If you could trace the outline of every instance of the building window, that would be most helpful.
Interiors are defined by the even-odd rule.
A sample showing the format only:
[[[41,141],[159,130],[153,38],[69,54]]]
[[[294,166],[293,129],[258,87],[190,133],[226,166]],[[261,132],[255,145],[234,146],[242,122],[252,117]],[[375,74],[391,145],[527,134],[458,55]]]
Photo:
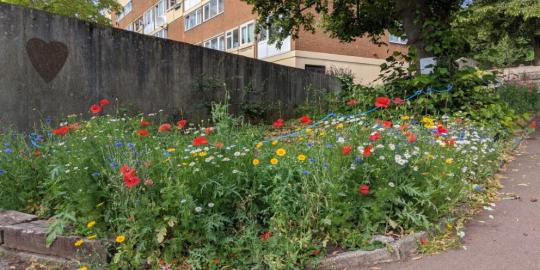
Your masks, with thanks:
[[[325,66],[321,65],[307,65],[306,63],[305,68],[305,70],[313,72],[325,74],[326,71]]]
[[[220,14],[224,11],[224,0],[210,0],[208,3],[203,6],[203,13],[204,21],[208,20]]]
[[[390,34],[389,38],[389,42],[392,43],[401,44],[406,45],[408,43],[408,39],[404,36],[400,37],[395,35]]]
[[[143,21],[144,31],[143,29],[144,34],[148,34],[154,30],[155,29],[154,14],[154,9],[152,8],[144,12],[143,17]]]
[[[200,3],[202,1],[200,0],[185,0],[184,3],[184,11],[188,10],[193,7]]]
[[[144,23],[143,22],[143,17],[140,17],[134,21],[133,24],[133,31],[138,32],[142,32],[143,30]]]
[[[222,51],[226,50],[225,49],[225,39],[223,35],[217,37],[215,37],[203,43],[203,45],[204,47]]]
[[[189,30],[198,25],[202,23],[202,12],[200,8],[186,15],[184,20],[185,22],[185,31]]]
[[[255,25],[253,22],[244,25],[240,27],[241,39],[241,45],[247,44],[253,42],[255,33],[254,32]]]
[[[159,38],[165,38],[163,39],[167,38],[167,29],[163,29],[161,30],[157,32],[156,32],[155,36]]]
[[[228,50],[233,49],[239,47],[239,30],[238,28],[227,32],[225,36],[226,38],[226,49]]]
[[[123,5],[122,12],[118,13],[117,16],[117,21],[118,21],[122,20],[125,16],[125,15],[129,14],[132,10],[132,1],[129,1],[124,7]]]
[[[179,9],[181,6],[181,0],[167,0],[167,10],[174,9],[172,8],[176,9]]]
[[[164,26],[166,23],[166,5],[165,1],[167,0],[160,0],[157,5],[154,6],[155,12],[154,11],[155,16],[156,28]]]

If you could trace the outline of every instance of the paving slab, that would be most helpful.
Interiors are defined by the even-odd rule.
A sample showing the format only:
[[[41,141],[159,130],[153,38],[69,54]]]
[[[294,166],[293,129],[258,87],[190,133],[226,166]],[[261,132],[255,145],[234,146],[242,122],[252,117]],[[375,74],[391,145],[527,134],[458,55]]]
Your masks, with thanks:
[[[465,225],[465,235],[461,248],[426,257],[416,260],[378,265],[376,269],[389,270],[415,270],[419,269],[454,270],[536,270],[540,269],[540,130],[537,130],[529,139],[525,141],[516,155],[516,159],[509,163],[501,181],[504,186],[500,192],[501,200]]]

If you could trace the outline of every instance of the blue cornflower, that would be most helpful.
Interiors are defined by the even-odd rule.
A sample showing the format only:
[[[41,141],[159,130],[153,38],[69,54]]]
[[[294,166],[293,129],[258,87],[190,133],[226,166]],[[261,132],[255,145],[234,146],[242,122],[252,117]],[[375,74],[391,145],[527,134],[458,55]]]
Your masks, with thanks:
[[[323,163],[324,168],[328,168],[329,166],[329,164],[325,162],[324,165]]]
[[[305,175],[307,175],[311,173],[307,170],[304,170],[303,173]]]
[[[118,166],[119,166],[117,162],[113,161],[111,161],[110,164],[111,168],[118,168]]]
[[[133,143],[128,143],[127,145],[130,149],[134,149],[135,148],[135,144]]]
[[[93,177],[99,177],[100,175],[100,173],[99,172],[95,172],[91,174]]]
[[[308,161],[312,163],[315,162],[315,159],[310,157],[309,159],[308,157]]]
[[[12,154],[13,152],[13,150],[9,148],[7,148],[3,151],[8,154]]]
[[[362,161],[362,157],[358,156],[357,157],[356,155],[355,160],[357,163],[361,163]]]
[[[327,143],[326,148],[331,148],[334,146],[332,144],[328,144]]]
[[[475,191],[480,192],[482,191],[482,187],[478,185],[475,185],[474,188]]]
[[[0,175],[2,175],[6,173],[6,171],[2,169],[0,169]]]
[[[4,147],[9,147],[10,145],[10,143],[4,143],[4,145],[3,143]]]
[[[164,151],[164,155],[165,157],[169,157],[172,156],[172,153],[167,151]]]
[[[114,147],[118,147],[118,148],[123,146],[123,142],[121,141],[116,141],[114,145],[116,146]]]

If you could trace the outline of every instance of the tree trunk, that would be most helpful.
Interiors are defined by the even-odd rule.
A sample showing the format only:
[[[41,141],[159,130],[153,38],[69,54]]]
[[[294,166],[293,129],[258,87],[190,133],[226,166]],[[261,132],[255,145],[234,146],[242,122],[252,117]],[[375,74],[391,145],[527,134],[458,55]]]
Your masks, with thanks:
[[[534,56],[533,65],[536,66],[540,66],[540,36],[535,36],[534,35],[532,44],[533,46]]]
[[[403,24],[403,28],[408,40],[408,44],[416,49],[417,55],[419,59],[433,56],[425,50],[425,41],[422,35],[422,26],[417,17],[417,12],[421,7],[426,5],[425,0],[401,0],[396,2],[396,8],[397,13],[401,20]]]

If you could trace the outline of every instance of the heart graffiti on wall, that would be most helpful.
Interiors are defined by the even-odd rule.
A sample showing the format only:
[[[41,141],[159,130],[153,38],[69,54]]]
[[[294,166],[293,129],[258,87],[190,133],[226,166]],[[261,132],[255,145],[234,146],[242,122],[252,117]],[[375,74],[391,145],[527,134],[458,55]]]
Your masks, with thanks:
[[[68,47],[63,43],[55,41],[52,41],[48,43],[38,38],[31,38],[26,45],[26,49],[31,62],[34,67],[41,77],[47,82],[51,82],[58,74],[63,67],[67,59],[69,52]]]

